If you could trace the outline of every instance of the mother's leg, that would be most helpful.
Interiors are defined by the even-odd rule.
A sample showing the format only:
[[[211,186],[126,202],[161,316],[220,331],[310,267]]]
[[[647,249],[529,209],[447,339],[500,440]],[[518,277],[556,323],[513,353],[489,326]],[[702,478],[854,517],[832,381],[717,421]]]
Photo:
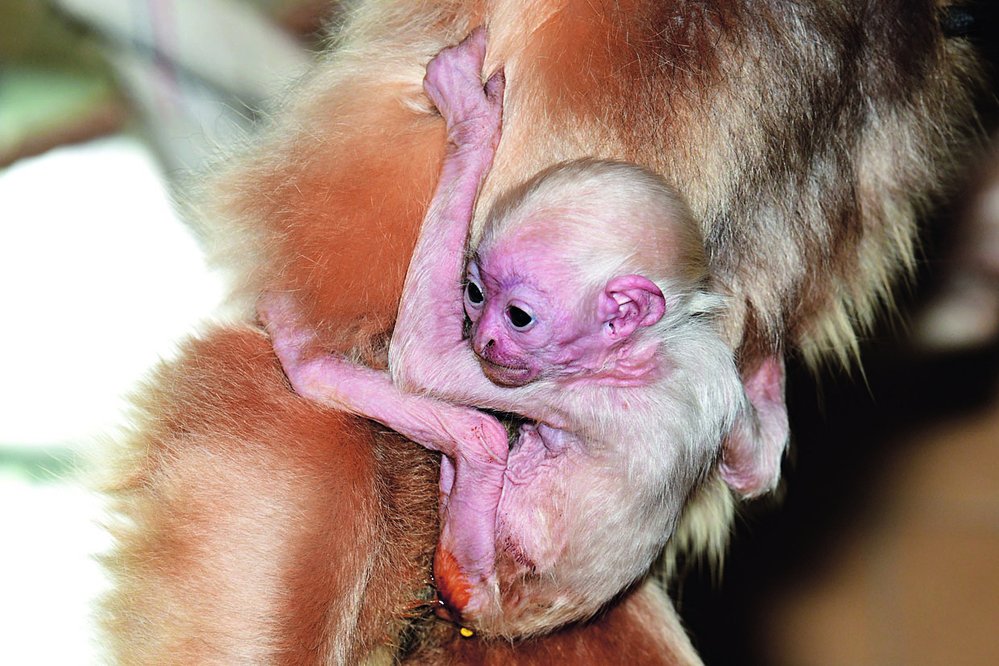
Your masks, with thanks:
[[[112,488],[118,545],[108,565],[117,585],[103,605],[114,661],[140,664],[355,663],[383,649],[393,653],[414,607],[426,594],[431,555],[437,537],[435,465],[429,453],[362,420],[319,408],[290,392],[266,338],[258,330],[218,330],[188,345],[181,359],[160,371],[139,404],[136,432],[129,440]]]

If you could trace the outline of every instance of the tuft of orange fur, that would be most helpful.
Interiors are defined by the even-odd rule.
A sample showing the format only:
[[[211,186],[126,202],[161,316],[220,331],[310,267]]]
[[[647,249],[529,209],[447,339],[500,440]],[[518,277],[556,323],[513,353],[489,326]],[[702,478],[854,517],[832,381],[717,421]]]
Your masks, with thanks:
[[[236,299],[247,322],[260,289],[295,292],[310,323],[332,349],[380,366],[409,258],[444,152],[443,125],[422,94],[423,67],[434,54],[485,22],[490,40],[485,75],[503,65],[507,79],[504,134],[478,210],[534,173],[559,161],[585,157],[633,161],[661,174],[685,195],[704,232],[711,272],[730,299],[725,319],[727,336],[745,368],[767,355],[797,348],[810,362],[855,356],[856,339],[912,261],[917,214],[945,184],[949,165],[965,144],[975,67],[966,43],[941,36],[932,0],[789,2],[782,0],[358,0],[346,4],[329,52],[294,92],[263,134],[225,160],[192,204],[210,249],[237,281]],[[287,390],[263,335],[246,324],[222,326],[189,343],[183,358],[160,370],[137,400],[137,416],[114,483],[118,546],[108,559],[116,584],[104,607],[111,652],[118,663],[332,663],[390,659],[410,631],[406,619],[422,597],[435,533],[433,463],[427,454],[362,421],[310,406]],[[456,639],[444,630],[417,633],[412,660],[490,663],[610,662],[625,654],[641,663],[697,663],[665,597],[648,586],[630,594],[592,623],[515,647]],[[679,547],[721,549],[733,500],[709,479],[673,540]]]

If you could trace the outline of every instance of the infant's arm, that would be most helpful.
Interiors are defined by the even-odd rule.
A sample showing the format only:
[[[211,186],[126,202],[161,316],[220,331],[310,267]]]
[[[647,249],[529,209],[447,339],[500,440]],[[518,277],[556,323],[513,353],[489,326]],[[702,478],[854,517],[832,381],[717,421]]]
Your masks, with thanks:
[[[388,373],[358,365],[322,350],[313,331],[298,320],[294,301],[290,296],[272,293],[262,297],[258,304],[258,313],[271,338],[273,347],[292,386],[298,394],[315,402],[347,411],[379,422],[427,448],[441,452],[455,459],[464,458],[483,465],[504,465],[507,451],[507,436],[504,428],[495,418],[474,408],[449,403],[429,397],[404,392],[393,384]]]
[[[523,404],[519,391],[501,388],[491,383],[483,374],[463,333],[464,317],[462,292],[468,232],[479,188],[489,170],[500,135],[504,81],[502,72],[493,75],[483,86],[481,73],[485,50],[485,33],[478,29],[458,46],[447,50],[429,63],[423,87],[446,122],[449,144],[438,185],[426,214],[408,271],[389,353],[391,373],[398,386],[410,391],[427,391],[450,401],[510,411]]]

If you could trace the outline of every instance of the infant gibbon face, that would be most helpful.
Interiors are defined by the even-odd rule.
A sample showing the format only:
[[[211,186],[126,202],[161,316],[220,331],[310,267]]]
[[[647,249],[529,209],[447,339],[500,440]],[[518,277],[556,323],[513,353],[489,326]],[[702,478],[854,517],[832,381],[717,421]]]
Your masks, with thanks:
[[[558,379],[600,375],[620,353],[624,344],[638,327],[651,325],[660,319],[664,311],[664,296],[654,283],[636,274],[609,279],[602,289],[594,289],[579,278],[578,271],[559,259],[559,251],[549,243],[539,242],[537,233],[519,233],[493,242],[467,265],[463,307],[471,322],[471,344],[485,375],[495,384],[509,387],[524,386],[541,378]]]

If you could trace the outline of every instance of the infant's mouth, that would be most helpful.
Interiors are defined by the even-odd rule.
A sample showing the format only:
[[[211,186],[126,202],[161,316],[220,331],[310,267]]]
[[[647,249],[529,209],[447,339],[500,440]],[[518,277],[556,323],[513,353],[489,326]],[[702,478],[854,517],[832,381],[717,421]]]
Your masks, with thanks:
[[[535,379],[534,374],[530,368],[506,366],[489,360],[479,356],[479,362],[483,372],[490,381],[497,385],[505,387],[517,387],[525,385],[529,383]]]

